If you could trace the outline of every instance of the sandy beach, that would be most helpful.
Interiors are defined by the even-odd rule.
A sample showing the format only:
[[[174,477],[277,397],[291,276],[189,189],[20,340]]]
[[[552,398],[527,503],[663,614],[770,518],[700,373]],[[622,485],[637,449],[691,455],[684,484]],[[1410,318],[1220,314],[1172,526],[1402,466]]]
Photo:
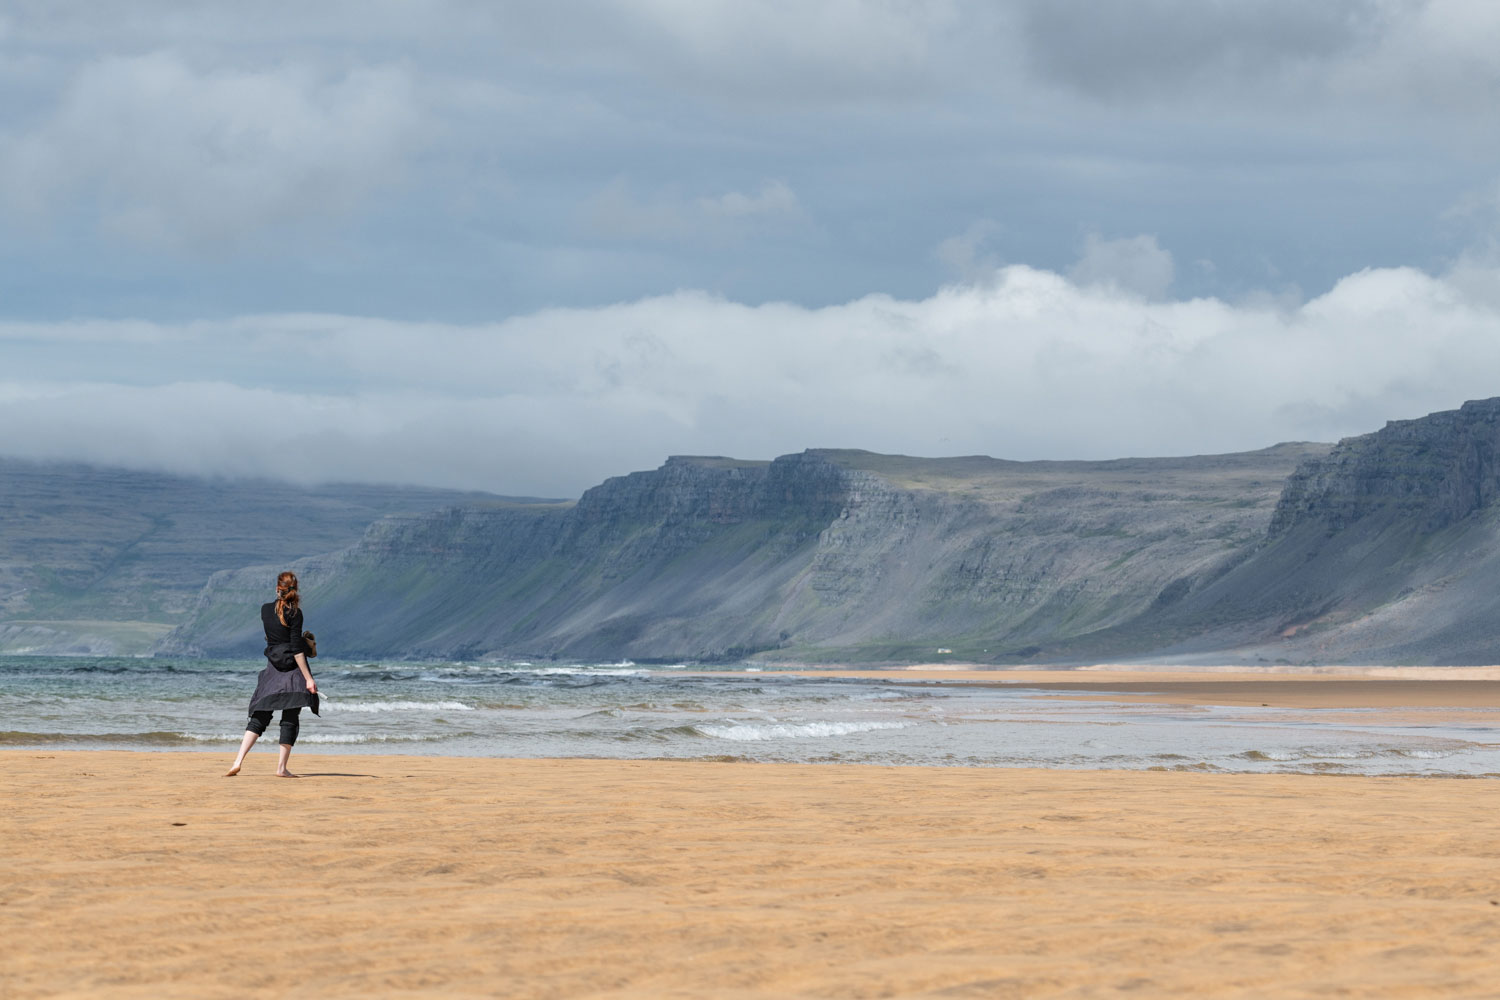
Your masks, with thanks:
[[[526,760],[298,754],[303,780],[274,779],[272,752],[255,752],[240,778],[220,778],[226,753],[0,752],[2,879],[0,883],[0,977],[6,998],[305,996],[582,997],[918,997],[1267,996],[1495,997],[1500,959],[1500,785],[1484,780],[582,760]]]

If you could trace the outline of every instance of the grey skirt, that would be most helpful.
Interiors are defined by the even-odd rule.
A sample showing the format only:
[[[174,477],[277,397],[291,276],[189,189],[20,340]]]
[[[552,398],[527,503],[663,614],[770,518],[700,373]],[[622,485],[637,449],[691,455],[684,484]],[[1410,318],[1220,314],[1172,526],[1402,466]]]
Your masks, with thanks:
[[[295,660],[284,647],[268,647],[266,653],[268,662],[266,667],[260,672],[257,685],[249,706],[249,712],[280,710],[290,708],[310,708],[315,715],[319,714],[319,696],[308,691],[301,670],[296,667]],[[290,663],[290,669],[279,668],[278,663]]]

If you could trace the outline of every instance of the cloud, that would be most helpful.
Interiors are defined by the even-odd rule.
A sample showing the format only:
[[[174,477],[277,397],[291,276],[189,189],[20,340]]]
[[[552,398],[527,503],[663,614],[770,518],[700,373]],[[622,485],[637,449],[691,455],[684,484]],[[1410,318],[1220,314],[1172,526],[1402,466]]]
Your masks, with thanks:
[[[945,238],[935,248],[934,255],[952,274],[961,280],[971,282],[983,280],[998,269],[999,265],[993,254],[985,252],[983,248],[997,235],[1003,231],[1003,227],[992,219],[979,219],[969,225],[962,233]]]
[[[908,99],[933,92],[943,72],[941,53],[949,48],[966,13],[974,14],[974,5],[952,0],[913,4],[895,0],[763,0],[754,4],[730,0],[601,0],[587,4],[589,16],[579,16],[576,7],[542,3],[521,5],[498,16],[511,27],[526,32],[556,56],[656,79],[677,90],[741,103],[815,105]]]
[[[755,195],[747,195],[736,191],[712,198],[700,198],[696,204],[705,215],[727,218],[741,218],[758,216],[795,215],[800,211],[796,196],[783,181],[767,181]]]
[[[523,73],[536,66],[553,78],[574,73],[650,79],[676,90],[734,102],[821,104],[907,97],[930,89],[942,54],[962,27],[985,9],[966,0],[935,0],[917,5],[898,0],[596,0],[511,0],[503,4],[480,4],[464,0],[431,0],[418,6],[390,0],[328,0],[315,4],[286,0],[266,0],[251,10],[228,5],[196,7],[171,0],[138,0],[127,9],[114,5],[79,5],[13,0],[13,33],[50,50],[105,45],[137,50],[143,46],[285,50],[287,46],[327,43],[440,54],[439,60],[458,70],[499,59]]]
[[[769,0],[575,0],[566,4],[537,0],[492,4],[437,0],[419,6],[389,2],[267,0],[253,7],[184,5],[173,0],[142,0],[126,5],[72,5],[31,1],[10,4],[8,37],[50,57],[80,52],[135,54],[153,49],[214,55],[319,52],[335,63],[401,47],[421,77],[526,80],[547,90],[594,89],[630,101],[650,86],[676,99],[789,110],[916,106],[959,95],[1025,105],[1051,87],[1117,106],[1140,101],[1195,105],[1222,100],[1312,111],[1351,96],[1384,104],[1488,114],[1500,82],[1491,42],[1500,26],[1500,9],[1485,0],[1294,0],[1138,0],[1104,5],[1089,0]]]
[[[1500,30],[1500,8],[1483,0],[1268,0],[1245,4],[1218,0],[1141,0],[1128,4],[1100,4],[1084,0],[1016,0],[1016,26],[1027,65],[1036,78],[1089,98],[1117,106],[1145,101],[1158,105],[1259,107],[1289,115],[1321,117],[1338,110],[1347,128],[1351,112],[1362,105],[1367,111],[1435,113],[1490,119],[1500,92],[1500,66],[1493,57],[1494,39]]]
[[[1481,0],[1410,0],[1382,5],[1382,29],[1358,58],[1344,61],[1335,68],[1331,85],[1334,92],[1370,95],[1393,107],[1468,117],[1476,114],[1494,126],[1496,101],[1500,99],[1500,64],[1494,57],[1494,41],[1500,34],[1500,6]]]
[[[328,76],[288,62],[264,70],[217,69],[198,71],[173,52],[158,52],[142,56],[101,58],[80,68],[47,116],[29,129],[0,138],[0,180],[10,209],[36,218],[78,201],[96,206],[101,229],[146,244],[179,247],[238,240],[281,222],[343,214],[395,179],[422,132],[410,74],[400,66],[368,67]]]
[[[601,235],[616,239],[681,240],[718,239],[744,232],[750,227],[794,221],[802,215],[794,192],[781,180],[768,180],[752,195],[733,190],[720,195],[685,199],[667,194],[648,200],[637,199],[624,180],[617,179],[587,202],[584,209],[584,218],[591,229]]]
[[[1155,237],[1148,235],[1108,240],[1091,233],[1086,238],[1083,254],[1069,272],[1070,279],[1081,286],[1101,286],[1139,294],[1149,299],[1163,299],[1174,278],[1174,264],[1172,254],[1159,246]]]
[[[1441,215],[1445,221],[1467,225],[1492,239],[1500,238],[1500,179],[1496,179],[1480,187],[1464,192]]]
[[[1066,270],[1085,226],[1116,234],[1155,233],[1179,255],[1175,289],[1238,296],[1265,279],[1267,260],[1300,286],[1317,289],[1369,262],[1439,267],[1462,252],[1473,226],[1438,220],[1442,210],[1495,175],[1500,66],[1489,51],[1500,7],[1479,2],[1140,0],[1125,4],[1030,0],[520,0],[494,5],[463,0],[268,0],[252,5],[146,0],[110,5],[11,0],[0,80],[0,294],[12,315],[186,316],[305,310],[477,319],[559,304],[601,304],[686,287],[721,289],[741,300],[835,304],[874,289],[916,298],[947,277],[977,280],[1003,258]],[[981,217],[1004,221],[1003,241],[964,229]]]
[[[915,301],[875,295],[817,310],[776,303],[753,307],[691,291],[595,309],[553,309],[489,324],[454,325],[327,315],[273,315],[183,324],[121,324],[115,339],[107,322],[0,324],[0,346],[12,362],[0,383],[0,423],[9,454],[160,467],[184,472],[434,483],[524,494],[573,495],[606,476],[655,466],[669,453],[711,453],[763,458],[819,445],[925,455],[983,453],[1009,458],[1085,458],[1234,451],[1291,439],[1329,440],[1496,393],[1500,383],[1500,269],[1471,262],[1451,276],[1398,268],[1361,270],[1305,304],[1148,299],[1116,282],[1082,282],[1020,264]],[[1163,251],[1144,240],[1125,242],[1148,258]]]
[[[1353,51],[1367,35],[1378,32],[1387,7],[1376,0],[1327,0],[1313,5],[1296,0],[1264,0],[1251,4],[1190,0],[1142,0],[1129,4],[1099,4],[1083,0],[1023,0],[1018,5],[1031,65],[1040,76],[1103,100],[1168,95],[1190,84],[1214,86],[1272,79],[1315,63],[1327,63]]]
[[[673,92],[739,104],[774,105],[790,110],[855,105],[898,107],[963,95],[985,99],[987,108],[1040,100],[1052,87],[1117,107],[1138,103],[1183,107],[1230,105],[1316,116],[1359,103],[1376,111],[1457,112],[1489,118],[1500,89],[1500,66],[1492,54],[1500,8],[1487,0],[1146,0],[1103,4],[1090,0],[946,0],[921,3],[881,0],[602,0],[560,6],[539,1],[504,5],[490,14],[493,31],[522,42],[517,54],[537,53],[556,66],[655,82]]]

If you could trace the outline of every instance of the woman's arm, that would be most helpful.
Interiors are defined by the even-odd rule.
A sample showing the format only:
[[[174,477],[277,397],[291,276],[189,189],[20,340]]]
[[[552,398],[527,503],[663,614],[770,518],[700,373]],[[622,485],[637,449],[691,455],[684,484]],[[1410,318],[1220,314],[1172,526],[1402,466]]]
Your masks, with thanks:
[[[303,615],[300,609],[296,609],[286,623],[289,635],[289,645],[294,654],[295,661],[303,676],[309,693],[316,694],[318,689],[309,669],[303,639]]]
[[[304,678],[308,692],[312,694],[318,694],[315,680],[311,674],[306,655],[301,652],[295,653],[295,661]]]

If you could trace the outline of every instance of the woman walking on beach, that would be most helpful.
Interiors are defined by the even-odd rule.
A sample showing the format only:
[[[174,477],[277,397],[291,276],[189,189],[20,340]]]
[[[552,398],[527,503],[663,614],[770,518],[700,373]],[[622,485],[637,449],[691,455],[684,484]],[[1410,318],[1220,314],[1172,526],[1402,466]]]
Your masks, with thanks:
[[[307,660],[310,651],[304,636],[297,576],[286,570],[277,577],[277,598],[260,608],[267,645],[264,652],[269,664],[261,671],[250,705],[247,726],[238,755],[225,776],[234,776],[240,771],[246,754],[269,725],[273,711],[280,709],[279,760],[276,775],[284,777],[298,777],[287,770],[289,757],[298,735],[300,710],[306,706],[319,715],[319,703],[316,683],[311,675]]]

